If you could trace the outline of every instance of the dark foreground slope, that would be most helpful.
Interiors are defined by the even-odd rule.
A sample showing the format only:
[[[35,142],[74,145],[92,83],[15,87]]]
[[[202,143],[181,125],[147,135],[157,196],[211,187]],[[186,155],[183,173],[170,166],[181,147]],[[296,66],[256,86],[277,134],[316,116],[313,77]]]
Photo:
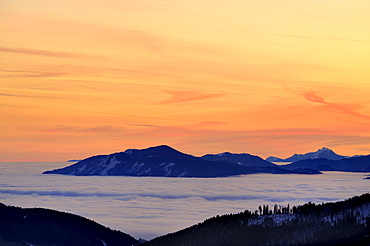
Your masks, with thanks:
[[[105,245],[112,246],[116,245],[125,246],[138,245],[137,240],[127,234],[117,231],[112,230],[88,219],[72,214],[39,208],[24,209],[17,207],[6,206],[0,202],[0,245],[4,246],[11,245],[27,245],[47,246],[51,245],[56,246],[71,246],[76,245],[80,246],[89,245],[93,246],[97,245],[101,246]]]
[[[320,172],[316,170],[301,168],[297,170],[289,170],[283,169],[273,164],[259,160],[271,166],[245,166],[231,162],[217,161],[207,160],[203,158],[190,155],[180,152],[168,146],[163,145],[140,150],[136,149],[130,149],[123,152],[107,155],[103,155],[90,157],[70,166],[63,168],[44,172],[44,174],[59,174],[83,176],[95,175],[146,176],[169,177],[223,177],[255,173],[278,173],[283,174],[287,173],[310,174],[319,174]]]
[[[318,205],[311,203],[292,208],[288,207],[283,208],[276,206],[271,210],[266,206],[261,207],[259,211],[251,212],[247,210],[241,213],[219,216],[209,219],[201,223],[180,231],[157,238],[143,244],[143,246],[165,246],[169,245],[174,246],[202,246],[251,245],[255,246],[266,245],[286,245],[370,245],[370,194],[365,194],[359,197],[354,197],[342,202],[330,203]]]

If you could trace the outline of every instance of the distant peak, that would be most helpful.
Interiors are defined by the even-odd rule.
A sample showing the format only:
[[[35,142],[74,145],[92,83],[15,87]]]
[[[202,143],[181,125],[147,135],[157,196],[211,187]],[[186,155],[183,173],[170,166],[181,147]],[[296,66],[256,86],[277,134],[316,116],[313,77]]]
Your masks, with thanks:
[[[146,153],[151,153],[155,154],[156,152],[157,154],[172,155],[185,154],[167,145],[160,145],[158,146],[150,147],[146,149],[141,150]]]
[[[135,149],[127,149],[127,150],[123,152],[129,155],[132,155],[134,152],[135,151],[137,150]]]
[[[160,153],[177,152],[177,151],[169,146],[165,145],[158,145],[160,146],[156,146],[143,149],[128,149],[123,152],[128,155],[132,155],[142,153]]]
[[[176,151],[175,149],[167,145],[157,145],[159,146],[150,147],[145,150],[147,150],[151,149],[152,150],[156,150],[154,149],[159,150],[172,150]]]
[[[175,149],[170,146],[166,145],[159,145],[155,147],[162,148],[164,148]]]
[[[317,153],[328,152],[333,152],[334,154],[334,151],[326,147],[324,147],[316,151]]]
[[[171,147],[167,145],[160,145],[156,146],[150,147],[143,149],[128,149],[123,153],[131,154],[136,151],[151,150],[162,150],[166,149],[171,150],[176,150]]]
[[[215,154],[218,156],[222,156],[228,155],[232,154],[229,152],[224,152],[223,153]]]

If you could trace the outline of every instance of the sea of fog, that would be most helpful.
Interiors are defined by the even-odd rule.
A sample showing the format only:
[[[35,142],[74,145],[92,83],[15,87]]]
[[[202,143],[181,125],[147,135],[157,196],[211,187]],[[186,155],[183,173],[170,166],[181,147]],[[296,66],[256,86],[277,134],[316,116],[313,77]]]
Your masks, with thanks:
[[[65,162],[36,162],[10,163],[2,162],[0,166],[0,202],[9,205],[25,207],[43,207],[77,214],[91,219],[110,228],[123,231],[137,238],[150,239],[154,237],[176,231],[200,222],[207,218],[222,214],[242,212],[246,209],[254,211],[262,204],[298,205],[310,201],[317,203],[336,201],[370,192],[370,181],[362,178],[370,173],[358,173],[326,172],[320,175],[272,174],[259,174],[247,175],[224,178],[173,178],[151,177],[97,176],[85,176],[46,175],[40,174],[44,171],[66,166],[72,164]]]

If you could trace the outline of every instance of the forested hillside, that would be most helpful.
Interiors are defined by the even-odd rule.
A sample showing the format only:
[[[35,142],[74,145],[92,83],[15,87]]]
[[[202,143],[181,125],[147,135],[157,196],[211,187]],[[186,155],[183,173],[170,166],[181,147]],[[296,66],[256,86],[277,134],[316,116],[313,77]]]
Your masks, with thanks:
[[[238,214],[233,214],[218,216],[208,219],[203,222],[180,231],[157,238],[143,244],[143,246],[159,246],[174,245],[179,246],[183,245],[190,246],[211,245],[215,246],[238,245],[251,245],[255,246],[264,245],[370,245],[370,193],[358,196],[340,202],[321,204],[308,203],[297,207],[291,206],[282,207],[277,205],[271,208],[266,205],[259,207],[257,211],[252,212],[247,210]]]
[[[118,231],[112,230],[86,218],[68,213],[39,208],[33,208],[25,209],[17,207],[7,206],[0,202],[0,246],[20,245],[29,246],[29,245],[46,246],[85,246],[102,245],[115,246],[113,245],[126,246],[137,245],[138,241],[129,235]]]

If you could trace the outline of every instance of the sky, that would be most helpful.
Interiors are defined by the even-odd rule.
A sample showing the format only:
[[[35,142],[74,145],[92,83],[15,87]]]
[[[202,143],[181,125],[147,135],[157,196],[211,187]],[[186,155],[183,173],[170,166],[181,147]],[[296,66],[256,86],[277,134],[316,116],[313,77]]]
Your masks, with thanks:
[[[314,151],[325,146],[342,155],[370,154],[370,2],[366,0],[349,1],[345,0],[278,0],[227,0],[129,0],[49,1],[41,0],[0,0],[0,161],[62,161],[122,151],[131,148],[144,148],[164,144],[197,156],[209,153],[229,152],[254,154],[265,158],[271,155],[285,158],[293,154]]]

